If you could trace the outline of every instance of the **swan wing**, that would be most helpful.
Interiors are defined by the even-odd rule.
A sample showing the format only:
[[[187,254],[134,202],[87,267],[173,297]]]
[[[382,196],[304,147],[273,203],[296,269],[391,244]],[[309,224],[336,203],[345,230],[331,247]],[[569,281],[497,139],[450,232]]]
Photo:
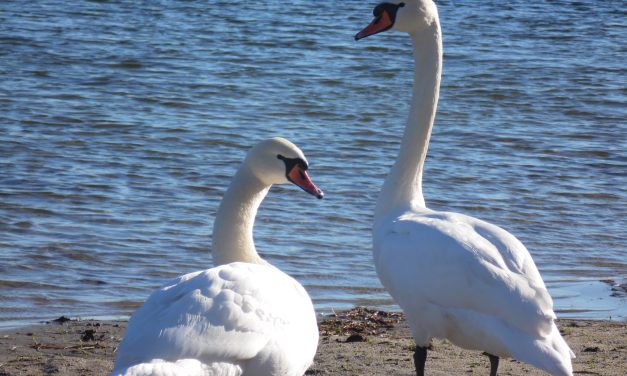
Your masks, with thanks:
[[[116,358],[116,369],[160,359],[172,362],[181,359],[195,359],[206,365],[217,363],[230,363],[268,372],[286,371],[279,374],[294,374],[294,369],[305,371],[312,361],[317,347],[318,335],[314,309],[308,294],[297,281],[272,266],[243,263],[233,263],[185,275],[172,281],[153,293],[141,308],[136,311],[131,318]]]
[[[378,274],[386,288],[403,308],[414,306],[418,301],[436,305],[444,309],[468,309],[502,319],[510,325],[530,334],[544,336],[550,333],[555,315],[552,308],[552,300],[529,253],[522,243],[506,231],[492,224],[461,214],[440,212],[418,213],[408,212],[375,229],[375,260]]]

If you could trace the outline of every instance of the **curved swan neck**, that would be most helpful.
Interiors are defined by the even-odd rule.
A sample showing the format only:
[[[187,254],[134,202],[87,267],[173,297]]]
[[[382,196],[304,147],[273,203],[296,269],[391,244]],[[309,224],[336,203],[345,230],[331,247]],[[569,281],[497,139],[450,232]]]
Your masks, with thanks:
[[[253,239],[253,227],[257,211],[262,201],[268,192],[270,187],[254,175],[249,166],[244,164],[237,172],[222,200],[216,216],[213,229],[212,246],[213,262],[215,266],[235,262],[245,262],[266,264],[257,253]]]
[[[426,157],[431,131],[435,116],[439,94],[442,64],[442,42],[439,22],[436,18],[428,28],[418,33],[410,34],[413,45],[415,65],[414,70],[414,82],[411,106],[401,145],[399,154],[386,179],[378,199],[375,214],[375,221],[392,210],[408,208],[425,208],[425,203],[422,191],[422,177],[424,162]]]

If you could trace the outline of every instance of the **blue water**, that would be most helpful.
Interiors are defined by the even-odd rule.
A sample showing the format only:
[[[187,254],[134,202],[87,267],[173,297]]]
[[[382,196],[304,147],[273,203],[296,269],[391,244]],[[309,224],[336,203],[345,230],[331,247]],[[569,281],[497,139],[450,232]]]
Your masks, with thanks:
[[[410,41],[404,34],[386,33],[354,43],[353,35],[370,21],[374,1],[76,1],[45,0],[33,2],[5,0],[0,3],[0,326],[6,327],[52,319],[59,316],[127,317],[153,290],[170,277],[211,266],[211,231],[219,200],[247,149],[259,140],[277,135],[289,138],[307,153],[312,179],[327,193],[320,202],[293,187],[274,187],[260,209],[254,236],[262,256],[304,283],[320,312],[362,305],[396,309],[378,282],[371,260],[370,231],[375,198],[396,153],[407,114],[413,76]],[[430,208],[467,213],[502,226],[527,244],[548,286],[559,316],[627,320],[627,86],[627,8],[624,1],[583,2],[569,1],[499,1],[439,1],[445,52],[441,97],[424,176],[425,197]]]

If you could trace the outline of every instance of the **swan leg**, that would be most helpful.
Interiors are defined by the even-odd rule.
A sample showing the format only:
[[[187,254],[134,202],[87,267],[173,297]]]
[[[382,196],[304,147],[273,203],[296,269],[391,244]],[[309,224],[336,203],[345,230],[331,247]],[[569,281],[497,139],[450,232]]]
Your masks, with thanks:
[[[424,371],[427,355],[427,347],[423,347],[417,346],[416,347],[414,355],[414,361],[416,369],[416,375],[419,376],[424,376]]]
[[[490,376],[497,376],[497,371],[499,363],[499,358],[500,357],[485,353],[489,357],[491,369],[490,370]]]

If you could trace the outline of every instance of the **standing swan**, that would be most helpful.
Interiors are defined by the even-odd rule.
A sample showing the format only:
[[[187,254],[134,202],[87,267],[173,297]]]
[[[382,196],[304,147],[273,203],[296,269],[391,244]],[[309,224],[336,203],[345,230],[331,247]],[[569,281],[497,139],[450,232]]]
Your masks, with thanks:
[[[313,305],[306,291],[297,281],[262,259],[256,251],[253,240],[253,223],[259,206],[272,184],[293,183],[314,196],[322,198],[323,194],[307,176],[308,165],[303,152],[286,139],[274,138],[262,142],[251,149],[232,181],[219,207],[213,230],[213,252],[214,268],[184,275],[169,282],[151,295],[141,308],[134,313],[118,350],[112,375],[139,376],[237,376],[241,375],[278,376],[302,376],[313,361],[318,342],[318,329]]]
[[[552,300],[530,255],[522,243],[509,233],[493,224],[458,213],[438,212],[426,208],[421,186],[423,167],[439,95],[442,58],[441,30],[436,5],[430,0],[406,0],[401,2],[379,4],[373,11],[374,21],[354,37],[360,39],[392,28],[409,33],[413,43],[415,63],[415,77],[410,113],[398,157],[386,179],[376,205],[373,230],[374,257],[377,273],[384,286],[404,311],[417,346],[414,356],[417,375],[423,376],[428,346],[432,338],[446,338],[458,346],[488,352],[491,364],[491,375],[496,376],[499,357],[513,357],[556,375],[572,375],[571,359],[574,355],[555,326]]]

